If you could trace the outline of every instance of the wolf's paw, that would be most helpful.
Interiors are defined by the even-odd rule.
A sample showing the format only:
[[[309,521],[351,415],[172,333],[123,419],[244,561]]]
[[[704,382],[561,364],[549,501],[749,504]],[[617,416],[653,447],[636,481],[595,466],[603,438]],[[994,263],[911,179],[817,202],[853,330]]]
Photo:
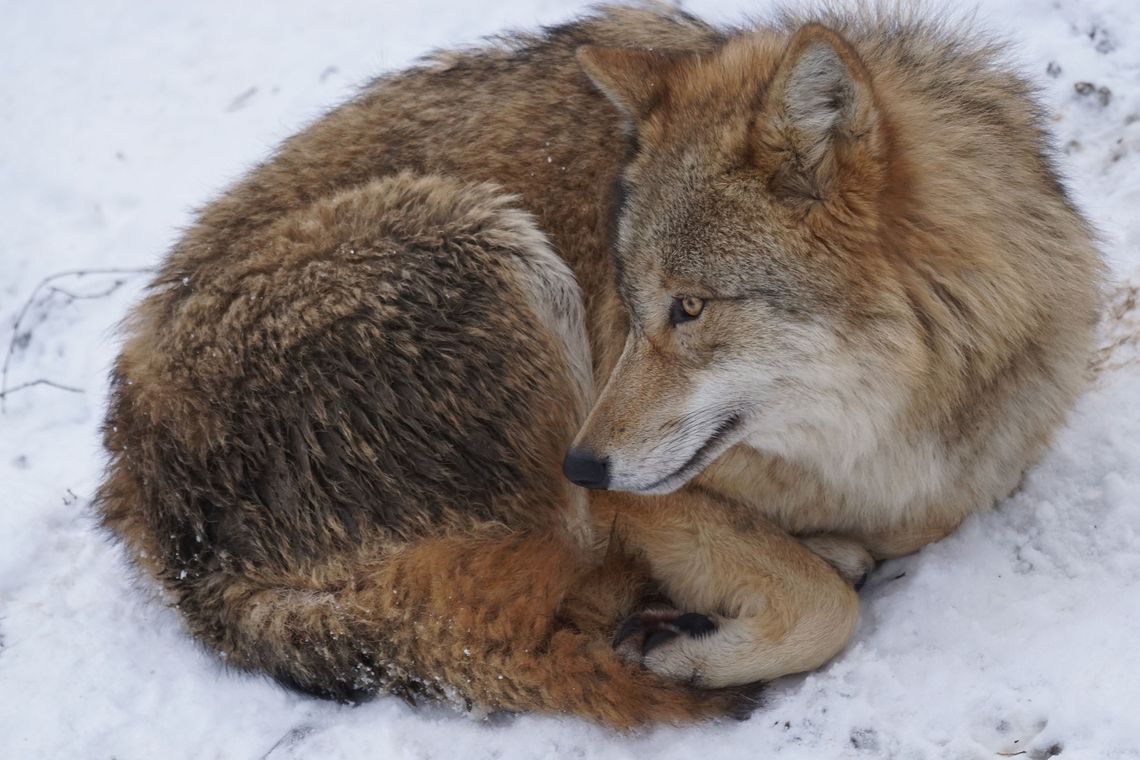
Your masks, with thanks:
[[[614,638],[613,646],[620,656],[627,661],[638,663],[659,674],[677,680],[697,683],[699,678],[691,658],[686,655],[684,643],[714,635],[718,628],[717,622],[708,616],[693,612],[681,612],[670,609],[650,609],[632,615],[623,622]]]
[[[823,534],[802,538],[801,542],[809,549],[827,562],[858,591],[862,588],[875,565],[875,561],[871,554],[860,544],[845,537]]]

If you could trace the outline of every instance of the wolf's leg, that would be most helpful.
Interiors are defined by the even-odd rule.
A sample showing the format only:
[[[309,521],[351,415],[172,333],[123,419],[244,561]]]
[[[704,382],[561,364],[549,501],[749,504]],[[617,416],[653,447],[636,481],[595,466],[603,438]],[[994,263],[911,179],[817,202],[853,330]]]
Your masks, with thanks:
[[[622,655],[662,675],[707,687],[738,685],[810,670],[828,661],[845,645],[858,619],[858,599],[851,585],[824,560],[797,540],[738,505],[720,500],[691,488],[668,496],[647,498],[614,493],[598,494],[595,509],[600,520],[611,519],[617,538],[630,550],[644,557],[676,609],[651,609],[628,620],[618,632],[616,644]]]
[[[875,559],[862,543],[852,538],[836,534],[816,534],[798,538],[806,547],[826,561],[857,590],[861,589],[867,577],[875,565]]]

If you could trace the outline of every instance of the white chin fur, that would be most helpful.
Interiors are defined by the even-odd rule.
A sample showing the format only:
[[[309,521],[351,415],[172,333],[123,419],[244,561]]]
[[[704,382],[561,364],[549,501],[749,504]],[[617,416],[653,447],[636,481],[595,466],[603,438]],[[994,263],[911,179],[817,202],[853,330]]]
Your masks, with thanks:
[[[655,463],[651,468],[643,463],[626,465],[618,458],[616,462],[611,454],[611,478],[608,489],[650,495],[658,495],[671,493],[679,489],[695,477],[726,450],[747,437],[749,430],[743,418],[735,416],[732,429],[728,431],[720,431],[718,426],[697,444],[686,447],[686,456],[676,457],[665,466]],[[714,438],[718,439],[710,448],[709,444]]]

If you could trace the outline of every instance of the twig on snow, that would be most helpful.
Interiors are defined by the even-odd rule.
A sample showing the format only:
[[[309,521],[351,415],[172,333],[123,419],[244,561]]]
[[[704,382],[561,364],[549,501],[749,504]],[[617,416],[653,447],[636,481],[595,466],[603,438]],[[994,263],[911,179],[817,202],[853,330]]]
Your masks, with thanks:
[[[58,383],[48,379],[41,378],[32,381],[26,382],[4,390],[0,392],[0,399],[6,398],[9,395],[24,389],[36,386],[44,385],[74,393],[84,393],[83,389]]]
[[[102,298],[111,295],[126,282],[122,279],[116,280],[110,287],[100,292],[89,294],[77,294],[50,284],[60,279],[67,277],[83,277],[91,275],[129,275],[153,272],[154,267],[136,267],[134,268],[99,268],[70,270],[56,273],[45,277],[39,281],[19,311],[13,323],[7,350],[0,375],[0,413],[6,413],[6,397],[12,393],[33,386],[45,385],[70,392],[83,393],[82,389],[71,387],[43,378],[9,388],[8,383],[9,369],[19,343],[21,325],[36,301],[37,295],[46,287],[49,293],[59,293],[73,300]]]

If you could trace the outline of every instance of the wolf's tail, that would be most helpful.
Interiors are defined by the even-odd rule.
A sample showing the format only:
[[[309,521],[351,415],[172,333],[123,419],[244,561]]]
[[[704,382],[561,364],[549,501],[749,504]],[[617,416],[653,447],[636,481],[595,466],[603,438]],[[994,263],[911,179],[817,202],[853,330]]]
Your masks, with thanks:
[[[281,682],[318,695],[349,701],[391,691],[410,699],[438,697],[497,710],[571,714],[623,729],[651,722],[685,722],[747,711],[749,697],[740,693],[702,691],[666,681],[618,659],[610,644],[611,625],[644,592],[639,574],[618,557],[590,570],[571,545],[551,537],[514,537],[497,538],[457,537],[434,539],[370,556],[361,555],[293,576],[261,577],[251,572],[196,589],[179,603],[192,625],[212,621],[195,632],[223,652],[230,663],[267,672]]]

